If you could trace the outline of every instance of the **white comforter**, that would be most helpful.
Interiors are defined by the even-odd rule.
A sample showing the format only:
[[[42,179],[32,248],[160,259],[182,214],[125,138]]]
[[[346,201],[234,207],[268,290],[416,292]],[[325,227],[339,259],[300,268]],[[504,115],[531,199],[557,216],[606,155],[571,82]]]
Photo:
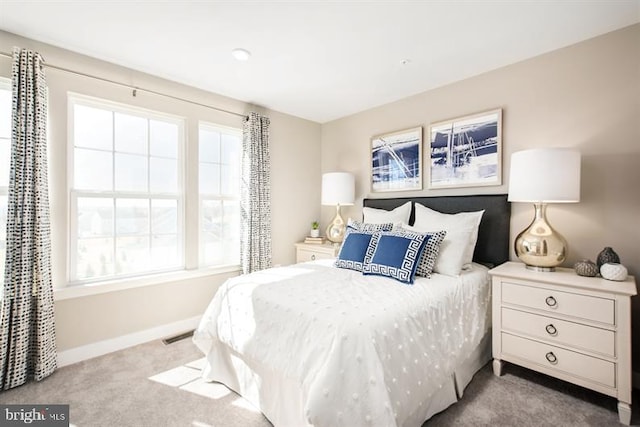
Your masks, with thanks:
[[[387,278],[369,276],[317,262],[267,270],[231,279],[221,286],[205,313],[193,340],[206,355],[216,346],[227,346],[237,353],[297,382],[303,392],[304,412],[300,418],[315,426],[403,426],[407,420],[419,420],[423,405],[451,375],[453,371],[479,343],[489,327],[490,286],[486,268],[475,264],[471,270],[456,278],[436,274],[430,279],[418,278],[413,285],[406,285]],[[277,414],[264,414],[277,424]]]

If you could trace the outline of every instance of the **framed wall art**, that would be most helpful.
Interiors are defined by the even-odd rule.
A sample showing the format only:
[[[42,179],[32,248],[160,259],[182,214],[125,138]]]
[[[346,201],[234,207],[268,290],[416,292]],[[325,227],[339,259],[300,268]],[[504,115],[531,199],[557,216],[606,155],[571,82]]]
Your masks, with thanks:
[[[422,190],[422,126],[409,129],[403,130],[375,136],[371,138],[371,186],[372,192]]]
[[[429,171],[428,188],[433,189],[459,187],[468,187],[502,185],[502,131],[502,109],[497,109],[463,117],[431,124],[429,135]]]

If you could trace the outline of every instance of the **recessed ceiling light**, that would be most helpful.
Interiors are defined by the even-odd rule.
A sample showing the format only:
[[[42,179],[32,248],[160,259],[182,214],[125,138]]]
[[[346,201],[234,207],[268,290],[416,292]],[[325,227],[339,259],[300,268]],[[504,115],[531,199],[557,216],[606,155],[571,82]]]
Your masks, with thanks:
[[[410,59],[402,59],[400,62],[400,64],[404,66],[408,65],[411,61]]]
[[[251,54],[249,51],[241,48],[237,48],[232,50],[232,54],[236,60],[241,61],[246,61],[250,58]]]

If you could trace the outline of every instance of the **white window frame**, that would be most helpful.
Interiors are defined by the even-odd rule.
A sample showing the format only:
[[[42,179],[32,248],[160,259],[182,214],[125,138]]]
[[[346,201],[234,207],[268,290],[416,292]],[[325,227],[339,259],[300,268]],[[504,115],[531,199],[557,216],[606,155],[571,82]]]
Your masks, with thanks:
[[[68,274],[67,281],[68,285],[79,285],[116,280],[126,278],[142,277],[183,270],[185,269],[185,192],[185,146],[186,142],[185,133],[185,118],[175,115],[168,114],[75,93],[69,92],[67,97],[68,101],[68,107],[67,182],[67,189],[69,196],[69,228],[68,232],[69,240],[67,258]],[[117,191],[113,182],[114,191],[77,190],[73,188],[74,178],[74,105],[81,105],[95,108],[106,109],[114,112],[139,116],[149,120],[155,119],[173,123],[178,125],[178,156],[177,163],[178,193],[169,193]],[[165,269],[156,269],[143,272],[119,274],[86,279],[77,279],[77,262],[76,258],[78,238],[77,209],[77,201],[79,197],[86,198],[112,198],[114,205],[114,227],[116,214],[115,205],[116,199],[147,199],[149,203],[149,236],[152,236],[151,223],[151,199],[166,199],[177,200],[178,220],[176,236],[178,244],[179,266]],[[115,133],[114,131],[111,152],[115,155]],[[114,158],[112,179],[115,181],[115,157]],[[116,232],[113,228],[112,235],[115,243]],[[147,154],[147,162],[151,156],[148,149]],[[148,175],[146,182],[150,183]],[[146,172],[150,174],[151,168]]]
[[[241,201],[240,192],[236,196],[220,194],[203,193],[198,187],[198,242],[198,264],[200,268],[213,268],[231,266],[236,267],[240,267],[240,253],[238,253],[238,263],[229,265],[221,264],[208,264],[204,258],[204,239],[202,239],[204,226],[203,223],[203,201],[220,201],[224,204],[225,201],[237,201],[239,205]],[[226,126],[204,121],[198,121],[198,135],[199,137],[201,129],[238,136],[242,142],[242,129]],[[198,173],[200,173],[200,160],[198,157]],[[198,137],[198,153],[200,148],[200,138]],[[240,157],[242,157],[242,145],[240,148]],[[222,168],[220,168],[221,177],[222,179]],[[241,237],[239,234],[238,241]]]

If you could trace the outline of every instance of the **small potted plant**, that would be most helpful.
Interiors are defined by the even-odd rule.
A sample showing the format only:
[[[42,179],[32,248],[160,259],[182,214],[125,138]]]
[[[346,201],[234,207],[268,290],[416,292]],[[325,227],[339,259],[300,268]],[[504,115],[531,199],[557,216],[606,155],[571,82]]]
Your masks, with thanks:
[[[316,238],[320,236],[319,223],[318,221],[313,221],[311,224],[310,236]]]

